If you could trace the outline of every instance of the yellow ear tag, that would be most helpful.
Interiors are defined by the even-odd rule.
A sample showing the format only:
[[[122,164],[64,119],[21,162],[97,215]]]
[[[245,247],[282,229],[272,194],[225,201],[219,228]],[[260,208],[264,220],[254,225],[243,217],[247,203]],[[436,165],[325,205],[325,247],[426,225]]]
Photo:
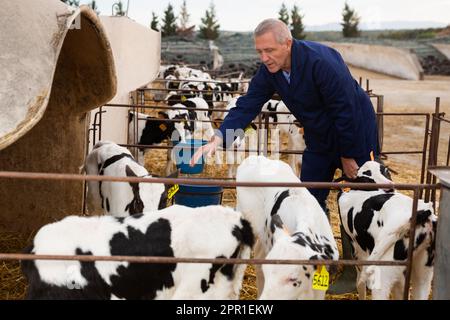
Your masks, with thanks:
[[[372,150],[370,153],[370,157],[371,161],[374,161],[374,154]]]
[[[171,187],[168,191],[168,199],[171,199],[179,190],[179,186],[180,185],[176,184],[175,185]]]
[[[185,102],[187,99],[184,95],[181,97],[181,102]]]
[[[304,135],[304,128],[299,128],[299,133],[302,135]]]
[[[351,188],[349,187],[344,187],[346,188],[341,188],[343,192],[347,192],[351,190]],[[343,184],[341,183],[347,183],[347,181],[340,181],[339,183]]]
[[[312,288],[316,290],[320,290],[325,291],[329,288],[329,274],[324,265],[320,265],[317,269],[313,276],[313,281]]]
[[[160,124],[159,128],[163,131],[166,131],[167,130],[167,126],[164,124]]]
[[[256,130],[250,125],[252,124],[249,124],[244,130],[244,132],[245,134],[250,133]]]

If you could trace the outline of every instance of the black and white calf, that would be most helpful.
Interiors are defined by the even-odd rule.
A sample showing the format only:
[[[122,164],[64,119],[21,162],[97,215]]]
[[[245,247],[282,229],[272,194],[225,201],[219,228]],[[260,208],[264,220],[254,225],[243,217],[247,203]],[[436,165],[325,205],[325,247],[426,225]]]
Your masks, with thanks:
[[[387,191],[379,190],[351,190],[347,192],[341,192],[338,199],[340,215],[345,232],[349,235],[354,251],[354,258],[360,260],[385,260],[404,261],[407,257],[407,249],[409,245],[409,230],[413,200],[409,197],[393,190]],[[431,204],[419,200],[414,243],[412,274],[412,299],[427,299],[430,291],[433,272],[435,235],[437,218]],[[358,292],[361,300],[366,298],[366,284],[372,291],[372,299],[389,299],[391,291],[394,299],[402,299],[406,268],[402,266],[367,266],[358,271]],[[374,161],[367,161],[358,171],[357,178],[351,182],[381,183],[386,184],[392,183],[384,166]]]
[[[317,201],[306,188],[296,188],[276,187],[263,188],[237,187],[237,207],[251,223],[254,230],[259,239],[258,245],[255,249],[255,258],[281,259],[290,260],[337,260],[339,256],[336,243],[331,228],[324,212]],[[262,274],[257,272],[258,291],[263,290],[260,299],[321,299],[325,298],[325,291],[312,290],[313,275],[315,268],[311,265],[306,266],[292,265],[262,265],[264,284],[262,289]],[[236,181],[241,182],[301,182],[287,164],[278,160],[271,160],[261,156],[250,156],[238,167]],[[287,231],[283,230],[281,223]]]
[[[245,158],[245,152],[246,146],[249,146],[249,149],[257,150],[257,126],[252,123],[244,130],[235,134],[236,138],[232,144],[229,149],[224,151],[225,155],[225,163],[227,166],[227,174],[228,178],[232,178],[236,176],[236,172],[238,165],[242,163]],[[236,102],[239,97],[235,97],[230,100],[225,109],[229,111],[231,109],[236,107]],[[222,152],[217,150],[216,155],[216,164],[218,159],[222,159]],[[226,112],[222,112],[220,115],[216,113],[216,116],[224,118]]]
[[[209,140],[214,134],[214,130],[212,126],[210,118],[208,115],[208,105],[205,99],[199,97],[187,98],[183,95],[177,94],[174,92],[170,92],[166,99],[169,106],[180,108],[187,108],[192,137],[193,136],[196,138],[201,138],[205,140]]]
[[[270,113],[262,115],[264,119],[267,115],[269,118],[269,123],[280,122],[285,124],[276,124],[274,128],[279,130],[280,136],[273,134],[272,130],[271,139],[271,144],[280,143],[281,134],[287,136],[288,140],[288,150],[303,151],[306,147],[306,146],[303,134],[303,127],[295,117],[291,114],[285,114]],[[263,106],[262,111],[279,112],[290,112],[284,102],[272,99],[266,102]],[[299,173],[299,169],[301,165],[302,159],[300,154],[289,154],[289,163],[291,167],[298,176]]]
[[[89,210],[94,211],[103,210],[105,214],[118,217],[122,217],[146,211],[151,211],[164,208],[166,207],[168,186],[160,183],[130,183],[103,181],[88,181],[88,192],[87,201]],[[83,168],[86,173],[90,175],[100,175],[120,177],[140,177],[151,178],[147,170],[136,162],[129,151],[127,149],[109,141],[100,141],[94,147],[87,157]]]
[[[123,218],[117,218],[109,216],[89,217],[69,216],[60,221],[46,225],[39,230],[34,239],[31,247],[26,249],[27,253],[39,255],[53,254],[57,255],[142,256],[153,256],[195,258],[249,258],[254,239],[250,225],[239,212],[220,206],[211,206],[199,208],[192,208],[175,205],[166,209],[148,214],[139,214]],[[190,263],[153,264],[101,261],[93,262],[42,260],[22,261],[22,271],[28,282],[27,299],[231,299],[238,299],[246,265]]]
[[[194,122],[190,120],[190,113],[186,110],[168,110],[163,112],[159,112],[157,118],[141,113],[137,113],[137,135],[136,137],[135,124],[135,113],[129,110],[129,123],[128,142],[131,144],[136,143],[140,145],[156,145],[162,143],[165,139],[184,142],[191,137],[194,126]],[[140,164],[144,164],[145,155],[148,149],[144,148],[139,148],[138,161]],[[170,160],[170,151],[168,151],[168,160]],[[167,167],[171,167],[169,163]]]

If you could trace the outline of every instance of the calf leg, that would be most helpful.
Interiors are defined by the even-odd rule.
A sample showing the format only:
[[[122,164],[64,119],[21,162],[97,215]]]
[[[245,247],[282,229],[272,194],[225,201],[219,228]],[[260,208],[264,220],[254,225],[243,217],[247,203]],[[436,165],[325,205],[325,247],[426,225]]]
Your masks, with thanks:
[[[176,170],[174,168],[175,166],[173,159],[175,159],[175,155],[172,153],[174,152],[173,149],[167,149],[167,159],[165,171],[167,177],[168,176]]]
[[[361,273],[359,268],[356,268],[357,272],[357,284],[358,299],[361,300],[366,300],[366,285],[364,281],[364,283],[360,283],[360,277]]]
[[[388,300],[389,298],[390,292],[390,288],[388,287],[381,287],[383,288],[376,289],[372,289],[372,300]]]
[[[421,265],[417,265],[413,268],[412,279],[412,294],[411,298],[414,300],[427,300],[431,289],[431,284],[433,276],[433,268]],[[420,262],[416,264],[422,264]]]
[[[263,274],[261,265],[255,265],[256,280],[257,288],[257,298],[258,300],[263,291],[264,287],[264,276]],[[261,259],[265,258],[265,251],[261,243],[261,239],[258,239],[254,247],[254,258],[257,259]]]
[[[392,291],[393,299],[396,300],[403,300],[404,285],[404,281],[397,281],[393,286]]]

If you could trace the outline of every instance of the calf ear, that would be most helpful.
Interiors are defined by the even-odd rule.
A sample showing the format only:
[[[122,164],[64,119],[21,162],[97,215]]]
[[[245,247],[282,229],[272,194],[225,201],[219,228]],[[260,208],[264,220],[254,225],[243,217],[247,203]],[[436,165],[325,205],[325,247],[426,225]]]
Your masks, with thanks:
[[[127,165],[126,166],[125,170],[126,172],[126,176],[131,177],[137,177],[137,176],[133,170]]]
[[[278,239],[284,237],[289,237],[292,235],[291,234],[287,228],[283,223],[281,217],[277,214],[276,214],[271,217],[270,225],[270,229],[273,235],[274,239]]]
[[[330,260],[330,258],[322,254],[314,254],[313,256],[309,257],[309,260]],[[337,266],[338,265],[327,265],[326,268],[330,274],[331,275],[337,274],[338,269]],[[318,264],[315,264],[314,267],[316,270],[320,263],[319,261]]]

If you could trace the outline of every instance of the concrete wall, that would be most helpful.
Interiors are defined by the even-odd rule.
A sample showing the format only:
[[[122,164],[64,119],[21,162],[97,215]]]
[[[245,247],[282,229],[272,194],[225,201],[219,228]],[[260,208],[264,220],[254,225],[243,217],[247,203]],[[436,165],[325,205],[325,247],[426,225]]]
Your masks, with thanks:
[[[432,44],[432,46],[438,50],[441,53],[448,59],[450,60],[450,44]]]
[[[143,26],[126,17],[114,17],[102,16],[101,20],[108,36],[112,49],[114,57],[118,82],[117,95],[108,103],[121,104],[130,104],[130,92],[151,82],[158,74],[160,63],[161,38],[160,33]],[[102,114],[102,140],[109,140],[119,143],[127,143],[127,115],[128,110],[125,108],[103,108],[107,112]],[[94,119],[94,115],[98,110],[91,111],[91,126]],[[97,134],[96,141],[100,140]]]
[[[384,46],[360,44],[346,43],[336,43],[326,42],[324,43],[339,51],[346,63],[358,67],[394,76],[402,79],[413,80],[423,80],[423,70],[416,55],[406,50],[392,47]]]

